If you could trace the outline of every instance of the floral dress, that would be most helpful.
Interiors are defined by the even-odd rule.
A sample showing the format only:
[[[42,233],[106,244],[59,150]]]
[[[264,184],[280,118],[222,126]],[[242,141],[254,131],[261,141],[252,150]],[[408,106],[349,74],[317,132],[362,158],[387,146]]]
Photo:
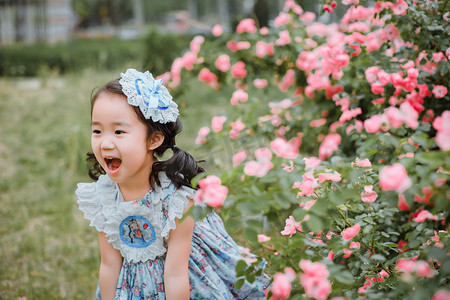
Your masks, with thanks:
[[[194,190],[187,187],[177,189],[164,173],[160,173],[161,186],[156,185],[140,200],[124,202],[118,187],[107,175],[101,175],[97,182],[87,183],[79,183],[76,191],[79,207],[84,215],[99,232],[104,232],[114,248],[119,250],[124,258],[114,299],[165,299],[164,284],[164,265],[169,231],[176,228],[175,218],[180,219],[193,194]],[[203,219],[195,222],[188,268],[191,299],[265,299],[264,292],[271,280],[264,274],[251,284],[247,282],[239,289],[234,288],[236,263],[243,258],[244,249],[236,244],[226,231],[218,214],[212,213]],[[100,299],[99,286],[95,298]]]

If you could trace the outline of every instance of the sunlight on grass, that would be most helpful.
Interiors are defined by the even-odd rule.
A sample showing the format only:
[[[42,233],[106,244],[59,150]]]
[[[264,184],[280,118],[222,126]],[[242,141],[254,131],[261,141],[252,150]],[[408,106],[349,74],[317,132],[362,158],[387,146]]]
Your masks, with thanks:
[[[2,239],[0,246],[0,290],[2,299],[10,299],[25,296],[29,299],[53,299],[57,298],[86,299],[92,298],[98,277],[99,254],[97,242],[97,233],[91,228],[78,209],[74,192],[78,181],[89,181],[85,161],[85,153],[90,150],[90,111],[89,98],[93,88],[118,77],[119,72],[101,72],[87,71],[81,74],[44,79],[0,79],[0,161],[2,168],[0,175],[0,217],[2,221],[0,232]],[[200,126],[208,126],[212,115],[221,111],[228,101],[214,96],[216,92],[192,80],[192,85],[176,99],[180,106],[184,129],[177,144],[196,155],[198,148],[193,142]]]

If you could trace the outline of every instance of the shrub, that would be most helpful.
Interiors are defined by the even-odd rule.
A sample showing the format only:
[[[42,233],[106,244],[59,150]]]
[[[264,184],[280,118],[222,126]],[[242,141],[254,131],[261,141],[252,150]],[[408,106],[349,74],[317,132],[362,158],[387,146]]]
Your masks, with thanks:
[[[134,61],[138,61],[142,57],[143,47],[142,40],[98,39],[100,40],[74,40],[67,43],[51,45],[47,44],[21,45],[17,45],[0,48],[0,76],[37,76],[43,67],[62,73],[73,72],[82,70],[86,68],[103,69],[111,70],[123,67],[127,62]]]
[[[154,74],[161,74],[170,69],[173,60],[181,54],[183,50],[187,47],[192,36],[179,35],[168,33],[166,34],[160,33],[155,29],[151,29],[145,38],[144,41],[143,63],[144,69],[149,70]]]
[[[225,142],[231,157],[215,161],[223,171],[217,174],[228,189],[228,199],[224,202],[210,200],[220,209],[230,233],[241,233],[246,241],[266,258],[269,272],[276,275],[269,295],[270,299],[303,298],[326,299],[330,297],[381,299],[426,299],[448,295],[450,267],[448,225],[450,157],[449,65],[450,51],[448,16],[443,1],[380,1],[368,8],[354,0],[344,0],[339,5],[350,5],[340,24],[325,25],[315,21],[315,15],[302,10],[293,0],[287,0],[284,9],[269,28],[256,29],[251,19],[242,20],[231,36],[220,35],[211,41],[196,37],[191,44],[191,51],[175,60],[170,73],[165,74],[169,86],[176,90],[183,87],[183,77],[191,74],[220,93],[235,90],[228,94],[231,104],[229,110],[213,119],[212,128],[201,128],[197,141],[216,158],[217,145]],[[238,274],[251,282],[259,272],[256,262],[248,267],[239,263]],[[191,212],[198,218],[210,210],[197,207]],[[332,12],[337,2],[324,3],[324,10]]]

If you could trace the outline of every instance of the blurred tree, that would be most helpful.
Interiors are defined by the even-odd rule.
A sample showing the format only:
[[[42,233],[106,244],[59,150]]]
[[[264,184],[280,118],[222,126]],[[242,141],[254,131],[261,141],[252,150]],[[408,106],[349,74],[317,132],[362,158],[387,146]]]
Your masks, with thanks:
[[[72,0],[72,6],[79,19],[78,26],[84,28],[92,26],[96,26],[110,24],[117,26],[132,18],[132,2],[125,0]]]
[[[269,14],[267,2],[266,0],[257,0],[254,5],[253,9],[257,19],[260,26],[261,27],[266,27],[270,24],[268,24],[269,20]]]

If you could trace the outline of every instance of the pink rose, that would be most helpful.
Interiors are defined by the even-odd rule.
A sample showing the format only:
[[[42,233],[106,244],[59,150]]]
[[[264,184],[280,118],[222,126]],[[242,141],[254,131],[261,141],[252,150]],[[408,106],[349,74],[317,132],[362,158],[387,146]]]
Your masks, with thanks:
[[[441,116],[435,118],[435,119],[433,123],[433,127],[438,131],[436,135],[436,142],[442,151],[450,150],[450,111],[448,110],[447,110],[443,112]]]
[[[398,197],[399,201],[397,206],[399,210],[404,211],[409,211],[410,209],[410,207],[406,201],[406,200],[403,194],[399,194]]]
[[[423,192],[423,197],[422,197],[417,194],[414,195],[414,201],[420,203],[431,204],[430,202],[430,198],[431,198],[433,194],[432,187],[428,186],[421,188],[422,194]]]
[[[215,64],[216,68],[223,72],[227,72],[230,68],[230,59],[228,55],[224,54],[222,54],[216,59]]]
[[[331,284],[326,278],[304,274],[301,278],[301,283],[305,289],[306,295],[311,298],[313,298],[319,300],[323,300],[327,299],[332,290],[331,288]]]
[[[344,254],[343,257],[346,258],[350,257],[353,252],[352,250],[348,249],[343,249]]]
[[[301,283],[305,289],[306,295],[312,298],[323,300],[327,299],[329,294],[331,293],[331,286],[330,282],[326,278],[328,277],[329,273],[325,265],[318,262],[314,263],[308,260],[301,260],[299,264],[304,273],[301,278]]]
[[[198,79],[203,82],[209,85],[215,84],[214,83],[218,80],[217,76],[208,69],[207,68],[203,68],[200,72],[198,76]]]
[[[275,45],[280,46],[286,45],[290,43],[291,41],[288,30],[284,30],[279,33],[279,38],[276,40]]]
[[[322,183],[327,180],[334,181],[336,182],[341,181],[341,176],[338,172],[334,171],[333,173],[319,173],[318,175],[318,179],[319,183]]]
[[[407,175],[405,168],[399,163],[395,163],[394,165],[385,167],[381,170],[379,175],[380,181],[380,185],[381,189],[386,190],[394,190],[401,193],[407,189],[411,186],[411,179]]]
[[[393,106],[389,106],[385,111],[385,115],[387,119],[390,123],[393,128],[399,128],[403,123],[403,117],[399,109]]]
[[[239,119],[238,120],[232,123],[231,122],[231,126],[234,130],[241,131],[245,128],[245,124]]]
[[[282,138],[277,138],[273,141],[270,144],[272,150],[280,157],[291,159],[294,159],[298,155],[301,142],[300,138],[296,137],[288,141]]]
[[[255,151],[255,156],[257,160],[258,161],[250,161],[245,164],[244,171],[245,174],[251,176],[263,177],[269,170],[273,168],[273,165],[270,160],[272,156],[272,155],[269,149],[265,148],[260,148],[256,150]]]
[[[245,63],[242,61],[240,61],[236,63],[231,67],[231,70],[233,78],[237,79],[238,78],[245,78],[247,75],[247,71],[245,68]]]
[[[279,300],[283,300],[289,297],[289,296],[291,289],[291,281],[290,281],[288,276],[282,273],[278,273],[274,275],[274,280],[271,286],[271,290],[274,296],[270,299]]]
[[[407,274],[409,275],[415,273],[419,276],[421,277],[425,277],[430,278],[435,276],[436,272],[432,269],[429,266],[425,261],[418,260],[416,261],[408,259],[401,259],[397,261],[397,269],[398,269],[400,273]]]
[[[269,170],[273,168],[273,164],[269,161],[248,161],[245,165],[244,169],[244,173],[247,175],[252,176],[263,177]]]
[[[435,85],[437,86],[434,86],[432,91],[433,95],[437,98],[443,98],[447,93],[447,88],[445,86],[439,85]]]
[[[302,196],[307,195],[305,196],[310,196],[314,194],[314,188],[318,187],[319,185],[314,177],[310,178],[305,177],[305,175],[304,174],[304,179],[300,185],[298,186],[301,190],[302,191],[298,193],[298,196]]]
[[[381,129],[382,124],[383,120],[381,115],[372,115],[370,118],[365,120],[364,123],[364,127],[368,133],[376,133],[380,131]]]
[[[246,102],[248,99],[248,95],[245,91],[241,89],[237,89],[233,94],[230,101],[232,105],[235,105],[239,103],[239,101],[244,102]]]
[[[361,200],[364,202],[370,203],[374,202],[377,198],[378,197],[377,193],[373,191],[373,185],[367,185],[369,186],[364,186],[364,191],[365,192],[361,193]]]
[[[442,131],[437,133],[436,136],[436,142],[440,149],[444,151],[450,150],[450,130],[445,130],[447,131]]]
[[[450,298],[450,291],[448,291],[443,289],[438,291],[433,295],[433,296],[431,300],[449,300]]]
[[[211,175],[209,176],[208,176],[199,181],[199,184],[198,184],[201,189],[206,189],[210,186],[214,186],[219,185],[221,184],[221,180],[217,176]]]
[[[382,94],[384,90],[384,88],[382,84],[378,81],[375,82],[371,84],[371,89],[372,93],[377,94]]]
[[[247,156],[247,151],[245,150],[240,150],[240,151],[236,153],[233,157],[233,166],[235,167],[242,163],[246,158]]]
[[[326,119],[324,118],[320,118],[322,119],[312,120],[309,125],[309,126],[313,128],[322,126],[323,125],[326,123]]]
[[[295,80],[295,72],[293,69],[289,69],[283,77],[281,83],[280,81],[279,87],[281,91],[286,92],[291,85],[294,84]]]
[[[263,88],[267,86],[268,82],[266,79],[255,79],[253,82],[254,86],[259,89]]]
[[[255,156],[257,160],[262,161],[266,161],[271,160],[272,156],[272,155],[271,151],[267,148],[263,147],[255,150]]]
[[[187,70],[191,70],[193,69],[193,65],[197,62],[197,53],[193,52],[190,51],[190,52],[185,53],[182,58],[182,59],[184,66]]]
[[[348,121],[360,114],[362,113],[362,111],[360,107],[357,108],[348,110],[345,110],[339,119],[339,122],[343,122]]]
[[[312,262],[309,260],[302,260],[298,263],[303,272],[306,274],[319,277],[325,278],[329,276],[329,271],[328,271],[326,266],[323,264],[319,262]]]
[[[303,159],[305,163],[305,170],[309,170],[307,169],[312,168],[319,166],[321,161],[319,158],[315,157],[308,157]]]
[[[346,241],[351,239],[356,236],[359,232],[361,227],[360,226],[359,224],[356,224],[343,230],[341,233],[342,238]]]
[[[289,22],[291,18],[289,14],[284,12],[282,12],[274,19],[274,23],[275,27],[279,27],[285,24],[289,23]]]
[[[210,128],[208,127],[201,127],[198,132],[197,137],[195,141],[196,144],[201,144],[206,143],[206,141],[205,137],[209,134],[210,130]]]
[[[361,160],[360,160],[357,156],[356,161],[357,166],[362,167],[370,167],[372,166],[371,163],[368,158]]]
[[[236,32],[241,33],[247,32],[250,33],[254,33],[258,30],[257,29],[255,25],[255,21],[252,19],[248,18],[240,21],[236,28]]]
[[[212,30],[212,34],[216,37],[221,36],[223,33],[223,29],[221,25],[217,24],[213,26]]]
[[[289,235],[291,236],[296,233],[296,230],[301,231],[302,231],[302,228],[300,222],[296,222],[293,216],[290,216],[289,218],[285,220],[286,225],[285,226],[284,230],[282,231],[281,232],[282,235]]]
[[[423,222],[428,219],[429,220],[437,220],[437,216],[432,215],[431,213],[426,210],[422,210],[414,219],[415,222]]]
[[[205,203],[210,206],[220,208],[225,200],[228,192],[228,187],[222,186],[219,178],[213,175],[211,175],[206,177],[199,181],[199,185],[200,189],[195,192],[194,197],[196,203]]]
[[[212,126],[211,126],[214,132],[219,132],[223,129],[223,125],[226,120],[226,117],[224,116],[214,116],[212,119]]]
[[[376,81],[377,79],[377,75],[380,70],[379,67],[375,66],[374,66],[367,68],[365,72],[366,80],[370,83],[372,83]]]
[[[404,122],[410,127],[414,129],[417,128],[418,124],[418,118],[419,114],[413,107],[409,102],[405,102],[400,105],[400,113]]]
[[[339,134],[335,133],[331,133],[325,137],[322,143],[319,148],[319,157],[322,161],[326,158],[331,156],[333,152],[337,150],[341,141],[341,137]]]
[[[193,38],[190,44],[190,48],[193,52],[198,53],[200,50],[201,46],[204,42],[204,37],[199,35]]]
[[[263,243],[269,241],[271,238],[263,234],[258,234],[257,237],[259,243]]]
[[[258,41],[255,46],[256,48],[256,55],[258,58],[262,58],[267,55],[269,55],[269,56],[274,54],[274,47],[272,43],[266,43],[263,41]]]
[[[389,74],[383,70],[379,70],[377,74],[377,77],[380,83],[384,86],[390,83],[391,78]]]
[[[408,8],[409,7],[407,3],[403,0],[398,0],[396,4],[395,2],[392,6],[392,8],[394,15],[405,15]]]

